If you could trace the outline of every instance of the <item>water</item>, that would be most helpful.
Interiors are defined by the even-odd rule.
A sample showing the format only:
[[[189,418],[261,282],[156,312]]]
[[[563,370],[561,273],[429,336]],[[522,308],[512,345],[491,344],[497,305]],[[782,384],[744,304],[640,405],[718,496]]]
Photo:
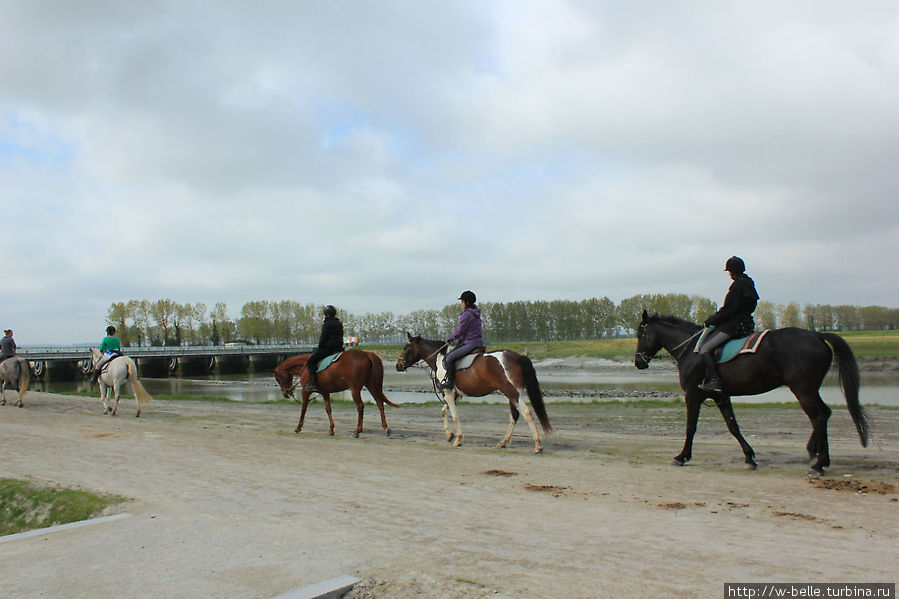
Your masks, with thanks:
[[[587,402],[619,399],[626,400],[644,397],[651,393],[657,396],[675,398],[682,397],[674,366],[665,362],[653,363],[650,369],[641,372],[630,364],[599,360],[587,362],[584,368],[558,368],[552,360],[537,364],[537,372],[547,401]],[[281,399],[280,389],[270,373],[245,373],[239,374],[159,378],[142,377],[141,381],[151,395],[186,396],[217,396],[239,401],[265,402]],[[404,373],[397,372],[391,364],[385,363],[385,387],[389,398],[396,403],[419,403],[437,400],[426,369],[415,367]],[[899,376],[893,374],[863,373],[860,398],[863,405],[899,406]],[[39,380],[32,384],[33,390],[65,393],[89,390],[87,380],[50,382]],[[796,399],[789,390],[783,387],[762,395],[733,398],[735,403],[791,403]],[[820,393],[826,403],[836,406],[846,406],[836,376],[830,373]],[[467,398],[465,402],[505,403],[505,398],[497,393],[481,398]],[[348,391],[331,395],[336,399],[350,399]],[[374,403],[367,391],[363,390],[363,401]]]

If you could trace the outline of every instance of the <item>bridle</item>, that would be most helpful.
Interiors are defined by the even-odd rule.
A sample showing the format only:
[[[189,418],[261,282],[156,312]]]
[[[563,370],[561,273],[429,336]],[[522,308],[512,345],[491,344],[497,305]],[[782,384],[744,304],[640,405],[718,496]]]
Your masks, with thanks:
[[[690,342],[700,336],[704,329],[700,327],[700,330],[670,350],[669,349],[669,354],[673,355],[678,349],[682,349],[675,357],[675,361],[679,363],[684,354],[687,350],[687,347]],[[659,350],[657,350],[648,356],[645,352],[636,352],[635,355],[640,357],[647,364],[649,364],[651,360],[655,358]],[[646,327],[647,327],[646,323],[641,323],[638,329],[638,339],[645,335]]]

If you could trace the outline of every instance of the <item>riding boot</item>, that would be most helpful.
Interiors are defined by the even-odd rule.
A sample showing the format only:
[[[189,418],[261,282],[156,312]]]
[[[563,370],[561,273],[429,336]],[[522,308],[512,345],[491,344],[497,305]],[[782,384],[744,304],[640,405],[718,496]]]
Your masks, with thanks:
[[[319,392],[319,389],[317,385],[317,373],[312,369],[308,369],[309,375],[309,380],[308,384],[303,389],[308,392]]]
[[[448,369],[444,381],[441,383],[440,388],[446,390],[450,390],[454,388],[454,369]]]
[[[717,366],[717,359],[711,352],[701,354],[706,370],[706,374],[705,381],[699,385],[700,390],[719,393],[723,391],[723,387]]]
[[[92,385],[97,383],[99,378],[100,371],[99,369],[95,369],[92,373],[91,378],[89,379],[89,383],[92,387]]]

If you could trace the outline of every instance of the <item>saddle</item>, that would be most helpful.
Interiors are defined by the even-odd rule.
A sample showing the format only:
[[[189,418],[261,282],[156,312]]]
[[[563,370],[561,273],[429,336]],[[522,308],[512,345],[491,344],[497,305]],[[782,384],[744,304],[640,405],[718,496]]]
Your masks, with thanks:
[[[101,373],[107,371],[111,363],[116,359],[125,355],[121,350],[112,350],[109,359],[102,365],[101,369]]]
[[[322,359],[318,364],[316,370],[317,373],[322,371],[329,367],[332,363],[337,361],[341,357],[344,352],[341,351],[337,353],[329,355]]]
[[[486,346],[478,346],[471,352],[456,361],[454,370],[457,371],[466,369],[471,366],[473,362],[478,356],[478,355],[486,353]]]
[[[730,339],[712,352],[716,358],[718,363],[724,363],[729,361],[740,355],[750,353],[756,353],[763,339],[769,331],[767,329],[762,331],[753,333],[746,337]],[[697,343],[696,347],[698,351],[705,336],[705,331]]]

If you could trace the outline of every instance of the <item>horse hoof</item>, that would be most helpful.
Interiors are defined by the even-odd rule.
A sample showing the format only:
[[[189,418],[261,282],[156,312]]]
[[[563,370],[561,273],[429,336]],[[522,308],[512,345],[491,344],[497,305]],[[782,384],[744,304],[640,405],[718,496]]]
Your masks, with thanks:
[[[824,475],[824,473],[823,469],[819,470],[813,468],[808,471],[808,476],[813,477],[819,477]]]
[[[671,465],[675,466],[682,467],[685,465],[685,461],[676,458],[672,460]]]
[[[301,433],[301,429],[299,428],[295,428],[294,432],[298,434]]]
[[[504,442],[502,441],[498,443],[497,446],[498,449],[502,449],[506,447],[508,445]]]
[[[335,436],[335,434],[334,430],[329,430],[329,436]]]
[[[755,463],[745,463],[744,465],[744,469],[752,471],[757,469],[757,464]]]
[[[386,436],[390,437],[391,435],[391,428],[390,430],[389,428],[385,430]]]
[[[536,446],[534,452],[535,454],[539,454],[542,453],[543,449],[543,447],[541,446]]]

